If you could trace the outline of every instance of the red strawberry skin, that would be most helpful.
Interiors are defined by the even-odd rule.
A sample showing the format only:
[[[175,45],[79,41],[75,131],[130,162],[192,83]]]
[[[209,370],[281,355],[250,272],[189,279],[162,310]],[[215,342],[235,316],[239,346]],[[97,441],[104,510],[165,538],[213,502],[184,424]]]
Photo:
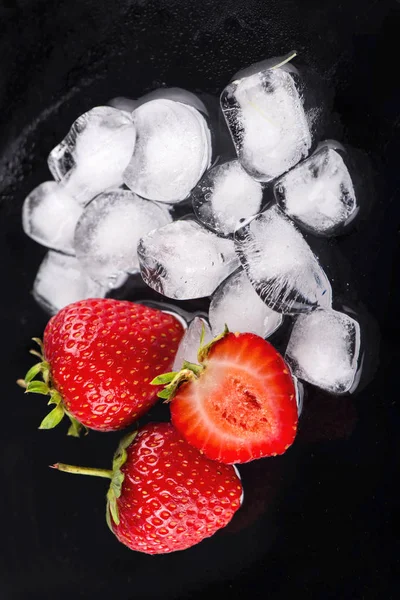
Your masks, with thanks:
[[[149,554],[160,554],[186,549],[212,535],[229,522],[240,506],[242,491],[241,483],[233,467],[219,464],[208,459],[186,442],[170,423],[153,423],[142,428],[133,442],[127,449],[127,459],[121,470],[124,475],[121,495],[117,501],[120,523],[116,525],[112,523],[113,530],[117,538],[131,549]]]
[[[109,431],[124,428],[140,417],[155,403],[157,390],[149,384],[154,375],[170,369],[183,333],[183,327],[172,315],[135,303],[110,299],[90,299],[71,304],[53,316],[47,325],[44,334],[44,358],[49,362],[53,385],[61,394],[66,410],[86,427],[103,431]]]
[[[284,453],[293,442],[296,434],[298,417],[294,383],[288,367],[281,356],[272,345],[259,336],[249,333],[238,334],[230,333],[213,345],[203,364],[205,368],[196,380],[183,383],[179,388],[171,403],[171,418],[174,425],[187,441],[210,458],[227,464],[242,463],[266,456],[273,456]]]

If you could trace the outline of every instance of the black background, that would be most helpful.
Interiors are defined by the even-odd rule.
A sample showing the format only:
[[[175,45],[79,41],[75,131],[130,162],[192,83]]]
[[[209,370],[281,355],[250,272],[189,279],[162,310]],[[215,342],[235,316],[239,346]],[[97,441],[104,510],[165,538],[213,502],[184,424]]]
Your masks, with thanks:
[[[399,357],[399,300],[397,238],[399,219],[400,98],[398,56],[400,3],[371,0],[242,0],[130,1],[76,0],[0,1],[0,236],[2,369],[1,426],[1,530],[0,593],[1,600],[31,600],[53,598],[195,599],[219,593],[233,598],[399,598],[400,588],[398,578],[400,548],[396,518],[399,506],[396,490],[399,466],[399,426],[397,373]],[[27,192],[47,178],[46,155],[62,139],[73,120],[86,110],[119,94],[135,97],[164,83],[217,94],[239,68],[268,56],[285,53],[293,48],[324,77],[334,93],[334,108],[342,122],[341,139],[368,154],[376,202],[368,220],[361,220],[353,232],[330,244],[346,261],[346,302],[355,303],[369,316],[370,329],[381,332],[379,369],[356,396],[339,399],[313,390],[307,396],[297,443],[283,457],[255,462],[241,468],[247,497],[244,506],[227,529],[188,551],[154,558],[129,551],[115,540],[103,522],[105,481],[71,477],[46,468],[56,460],[108,467],[119,436],[92,433],[83,440],[66,439],[62,426],[51,432],[36,431],[46,407],[40,397],[25,397],[13,382],[32,364],[28,352],[31,336],[42,334],[47,318],[30,295],[34,274],[45,251],[23,235],[20,224],[20,209]],[[365,355],[371,358],[377,345],[376,334]],[[167,418],[161,406],[149,418]]]

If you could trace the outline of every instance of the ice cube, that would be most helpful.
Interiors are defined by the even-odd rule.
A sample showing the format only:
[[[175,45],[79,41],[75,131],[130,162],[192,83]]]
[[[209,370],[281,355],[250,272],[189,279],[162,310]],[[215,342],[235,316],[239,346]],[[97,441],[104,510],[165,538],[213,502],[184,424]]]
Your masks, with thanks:
[[[304,84],[296,68],[289,64],[278,67],[277,61],[266,61],[238,74],[235,78],[221,93],[221,107],[232,137],[238,157],[243,167],[251,176],[260,181],[268,181],[282,174],[308,155],[313,142],[314,122],[318,120],[319,111],[305,105],[303,92]]]
[[[254,288],[263,300],[271,309],[284,313],[292,314],[310,311],[319,307],[327,308],[331,307],[331,286],[317,259],[301,234],[287,216],[276,206],[271,206],[235,232],[235,247],[244,268]]]
[[[205,119],[199,112],[190,106],[177,102],[159,99],[147,102],[134,111],[133,116],[138,134],[136,146],[131,160],[124,174],[124,181],[128,187],[141,196],[156,201],[174,203],[185,199],[209,166],[211,158],[211,136]]]
[[[64,255],[54,251],[49,251],[42,262],[37,273],[33,288],[33,294],[36,300],[45,310],[51,314],[55,314],[59,310],[65,306],[76,301],[88,298],[103,298],[108,290],[101,286],[89,278],[81,269],[79,262],[75,257]]]
[[[209,310],[209,318],[212,331],[215,336],[223,331],[226,323],[230,331],[251,332],[265,338],[272,334],[280,325],[282,321],[282,315],[270,309],[260,298],[249,281],[243,269],[239,269],[223,282],[213,294]]]
[[[82,212],[82,207],[55,182],[49,181],[41,184],[28,195],[23,204],[22,217],[23,228],[26,234],[38,243],[53,249],[69,254],[74,255],[74,249],[73,240],[76,224]]]
[[[192,193],[193,199],[193,208],[197,217],[206,227],[219,234],[225,236],[232,235],[241,218],[247,218],[258,213],[261,207],[263,193],[261,184],[253,179],[243,170],[238,161],[234,160],[214,167],[207,172]]]
[[[76,228],[75,235],[75,246],[76,254],[84,271],[93,279],[100,283],[106,284],[107,280],[112,280],[125,273],[133,273],[139,269],[137,253],[137,245],[141,237],[150,231],[166,225],[172,221],[169,213],[151,201],[142,199],[129,190],[115,189],[101,194],[92,200],[85,208]]]
[[[189,105],[203,113],[208,115],[208,110],[204,104],[196,94],[182,88],[176,87],[172,87],[168,88],[159,88],[148,93],[139,98],[136,102],[138,107],[145,103],[153,100],[164,99],[178,102]]]
[[[158,292],[170,298],[181,300],[198,298],[211,295],[218,285],[238,267],[238,261],[235,255],[233,242],[219,237],[203,228],[198,223],[191,219],[177,221],[149,233],[140,240],[138,247],[138,254],[142,276],[145,283]]]
[[[122,175],[132,156],[135,144],[136,132],[131,116],[124,112],[115,108],[103,106],[94,108],[81,116],[75,121],[67,135],[61,143],[53,149],[48,158],[48,165],[51,172],[56,181],[62,181],[66,191],[76,199],[79,203],[84,205],[95,196],[111,187],[117,187],[123,183]]]
[[[321,145],[317,152],[280,178],[274,185],[274,193],[278,203],[287,214],[307,230],[318,235],[330,235],[337,232],[353,219],[357,211],[357,206],[355,192],[350,174],[341,154],[343,153],[338,147],[334,148],[329,144]]]
[[[358,322],[345,314],[332,310],[317,310],[307,315],[299,315],[295,321],[286,352],[286,358],[295,376],[321,388],[336,394],[347,392],[351,390],[357,372],[360,347],[360,328]]]
[[[108,105],[119,110],[126,111],[124,112],[132,113],[134,109],[138,106],[138,102],[139,101],[124,97],[115,97],[108,101]]]
[[[203,343],[206,344],[212,340],[213,336],[209,326],[205,320],[200,317],[195,317],[189,325],[180,343],[174,362],[172,371],[177,371],[182,369],[183,361],[185,360],[194,363],[198,363],[197,355],[200,345],[200,341],[203,327],[205,332]]]

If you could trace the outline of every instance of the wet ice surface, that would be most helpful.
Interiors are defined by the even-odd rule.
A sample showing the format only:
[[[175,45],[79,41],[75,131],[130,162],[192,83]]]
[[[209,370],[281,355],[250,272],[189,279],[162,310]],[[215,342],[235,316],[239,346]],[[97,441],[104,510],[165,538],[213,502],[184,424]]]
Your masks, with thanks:
[[[138,270],[137,244],[143,235],[172,221],[169,213],[152,202],[140,198],[129,190],[116,189],[99,195],[86,206],[76,228],[75,235],[75,246],[76,254],[84,271],[94,280],[104,284],[108,281],[117,278],[125,273],[131,273]]]
[[[199,97],[195,94],[182,88],[176,87],[167,87],[165,88],[159,88],[148,93],[142,96],[136,101],[138,106],[150,101],[160,99],[169,100],[186,104],[205,114],[208,114],[207,108]]]
[[[300,81],[296,68],[289,65],[278,68],[264,68],[259,71],[246,75],[245,71],[241,74],[224,89],[221,95],[221,106],[235,145],[238,157],[243,167],[251,176],[260,181],[269,181],[285,172],[307,156],[312,144],[312,120],[317,116],[305,111]]]
[[[134,111],[133,117],[137,130],[137,141],[132,158],[124,173],[124,181],[127,186],[142,197],[161,202],[174,203],[185,199],[209,166],[211,158],[211,138],[207,123],[199,111],[185,104],[168,100],[159,99],[147,102]]]
[[[247,218],[258,213],[261,207],[263,193],[261,184],[252,179],[242,168],[236,159],[214,167],[208,171],[193,191],[193,208],[197,217],[206,227],[219,234],[225,236],[232,235],[241,218]]]
[[[204,328],[204,337],[203,344],[206,344],[212,340],[213,336],[209,326],[205,320],[200,317],[195,317],[189,325],[180,343],[174,362],[172,370],[176,371],[181,369],[184,360],[194,363],[198,363],[197,354],[200,346],[200,342],[203,326]]]
[[[279,312],[291,314],[308,312],[319,307],[327,308],[331,306],[331,286],[322,268],[304,238],[290,220],[277,206],[272,206],[235,232],[235,248],[242,264],[254,288],[261,298],[270,308]]]
[[[286,352],[286,358],[295,376],[330,392],[337,394],[350,391],[353,385],[357,371],[360,346],[360,331],[359,324],[353,319],[343,313],[331,310],[318,310],[306,315],[299,315],[295,321]]]
[[[37,302],[48,312],[54,314],[59,310],[65,306],[76,301],[88,298],[101,298],[105,296],[107,290],[92,280],[83,272],[77,259],[71,256],[67,256],[53,251],[49,251],[41,264],[37,273],[33,288],[33,294]]]
[[[172,223],[148,234],[141,239],[138,246],[138,252],[141,274],[145,283],[158,292],[170,298],[179,300],[200,298],[211,295],[218,285],[232,272],[238,267],[238,261],[235,254],[233,242],[219,237],[203,228],[195,220],[187,219]]]
[[[76,224],[82,212],[82,207],[55,182],[49,181],[41,184],[32,191],[24,201],[22,213],[22,220],[24,232],[35,241],[45,246],[71,255],[75,254],[73,241]]]
[[[62,181],[67,192],[83,205],[90,201],[97,194],[111,187],[117,187],[123,184],[123,173],[132,156],[135,144],[136,132],[131,116],[125,112],[111,107],[102,106],[94,108],[81,116],[75,121],[67,135],[61,143],[53,149],[48,158],[48,165],[51,172],[56,181]]]
[[[247,277],[246,273],[240,269],[223,282],[213,294],[209,310],[209,318],[212,331],[215,336],[223,332],[225,323],[232,332],[251,332],[265,338],[272,334],[280,325],[282,321],[282,315],[270,309],[261,299],[255,291]]]
[[[322,146],[317,152],[283,176],[275,183],[274,190],[276,198],[283,210],[300,224],[313,233],[323,235],[329,235],[335,233],[355,216],[357,208],[355,193],[352,181],[346,165],[340,153],[331,146]]]

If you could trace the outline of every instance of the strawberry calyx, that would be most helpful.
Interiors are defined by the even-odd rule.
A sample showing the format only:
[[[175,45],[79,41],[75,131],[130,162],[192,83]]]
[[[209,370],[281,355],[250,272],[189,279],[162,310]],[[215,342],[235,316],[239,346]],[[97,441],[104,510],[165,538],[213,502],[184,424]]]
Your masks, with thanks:
[[[151,382],[152,385],[164,385],[164,388],[156,395],[167,403],[171,401],[175,395],[180,385],[186,382],[197,380],[205,369],[205,363],[212,347],[230,332],[226,324],[222,333],[213,338],[209,343],[203,345],[205,334],[205,328],[203,324],[200,340],[200,344],[197,356],[199,364],[184,360],[181,371],[165,373],[154,378]]]
[[[51,429],[57,426],[66,415],[70,419],[70,425],[67,435],[78,437],[83,429],[87,432],[87,428],[77,421],[66,409],[61,395],[54,387],[51,378],[50,364],[45,360],[44,355],[43,342],[38,338],[32,338],[35,343],[39,345],[40,351],[34,350],[29,352],[41,360],[30,368],[23,379],[17,380],[17,384],[21,387],[25,389],[25,393],[35,393],[50,396],[48,405],[56,405],[46,416],[40,424],[39,429]],[[35,378],[40,376],[42,381]]]
[[[131,444],[135,438],[138,432],[135,430],[122,438],[114,455],[111,470],[77,466],[61,463],[56,463],[50,466],[51,468],[73,474],[101,477],[110,479],[111,481],[107,494],[106,519],[109,528],[113,532],[112,524],[112,520],[116,525],[120,524],[119,514],[117,500],[122,495],[122,486],[125,476],[121,469],[127,459],[127,449]]]

